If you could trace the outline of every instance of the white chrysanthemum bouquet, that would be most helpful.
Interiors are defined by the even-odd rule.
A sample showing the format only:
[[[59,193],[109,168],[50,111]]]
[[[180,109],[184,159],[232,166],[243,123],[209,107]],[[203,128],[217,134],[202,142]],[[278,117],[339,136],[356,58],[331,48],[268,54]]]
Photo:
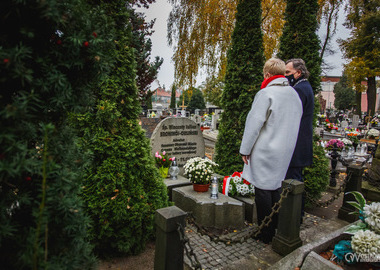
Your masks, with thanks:
[[[342,138],[341,140],[344,144],[345,148],[347,148],[353,145],[351,140],[350,140],[346,138]]]
[[[380,253],[380,235],[377,234],[370,230],[360,230],[354,234],[351,240],[351,244],[353,251],[354,251],[359,254],[362,254],[375,256]]]
[[[378,130],[374,129],[370,129],[367,133],[368,138],[372,139],[376,137],[379,137],[379,133],[380,133]]]
[[[230,176],[225,176],[223,181],[222,192],[224,194],[228,196],[228,195],[235,196],[250,196],[254,195],[254,187],[247,181],[241,177],[242,172],[235,172]]]
[[[349,192],[354,195],[356,201],[347,202],[351,205],[355,207],[358,211],[353,213],[358,214],[361,222],[351,226],[346,232],[353,234],[351,241],[352,250],[358,254],[367,255],[374,255],[380,253],[380,202],[374,202],[370,204],[366,204],[366,200],[360,192]]]
[[[207,158],[194,157],[194,158],[189,159],[184,166],[184,174],[190,181],[191,182],[197,184],[209,184],[210,182],[215,169],[215,168],[219,165]]]

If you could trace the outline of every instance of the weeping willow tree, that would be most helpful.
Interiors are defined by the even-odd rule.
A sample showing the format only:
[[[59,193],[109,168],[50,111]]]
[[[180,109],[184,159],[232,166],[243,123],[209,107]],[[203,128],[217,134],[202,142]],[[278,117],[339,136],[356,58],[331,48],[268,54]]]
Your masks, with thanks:
[[[186,85],[190,86],[195,84],[198,71],[204,68],[209,76],[219,81],[223,80],[227,69],[227,51],[231,44],[231,35],[235,26],[235,17],[237,6],[239,1],[235,0],[171,0],[173,8],[168,21],[168,40],[170,45],[174,46],[175,51],[173,58],[175,69],[175,75],[178,85]],[[258,2],[258,6],[262,6],[261,19],[260,23],[263,31],[265,54],[266,58],[270,58],[278,47],[278,41],[281,34],[284,23],[283,14],[286,4],[285,0],[270,0]]]

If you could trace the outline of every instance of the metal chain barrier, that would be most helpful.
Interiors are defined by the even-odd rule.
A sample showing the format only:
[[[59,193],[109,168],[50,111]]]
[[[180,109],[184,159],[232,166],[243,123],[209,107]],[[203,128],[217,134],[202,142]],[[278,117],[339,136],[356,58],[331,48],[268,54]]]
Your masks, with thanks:
[[[337,190],[332,196],[331,198],[323,202],[319,202],[315,200],[317,199],[311,198],[306,192],[306,196],[307,198],[314,206],[319,207],[326,207],[328,206],[340,197],[340,195],[345,189],[347,184],[350,180],[352,175],[352,172],[349,172],[345,179],[338,189]]]
[[[186,257],[189,259],[192,267],[197,270],[199,269],[201,270],[202,268],[200,263],[196,256],[188,238],[185,234],[184,228],[183,228],[182,224],[178,223],[177,226],[178,224],[177,230],[179,234],[180,240],[182,242],[185,252]]]
[[[291,190],[291,186],[290,185],[282,189],[279,201],[274,204],[272,208],[272,212],[267,216],[263,220],[260,226],[251,226],[247,228],[242,230],[244,236],[240,237],[229,237],[225,235],[219,235],[212,232],[206,228],[202,226],[197,224],[194,217],[190,211],[188,214],[188,222],[195,226],[198,232],[202,235],[206,235],[210,237],[210,240],[216,243],[221,242],[225,243],[227,245],[238,243],[242,243],[252,237],[254,238],[258,236],[263,228],[269,225],[272,221],[272,217],[276,214],[278,214],[281,207],[283,201],[288,195]]]

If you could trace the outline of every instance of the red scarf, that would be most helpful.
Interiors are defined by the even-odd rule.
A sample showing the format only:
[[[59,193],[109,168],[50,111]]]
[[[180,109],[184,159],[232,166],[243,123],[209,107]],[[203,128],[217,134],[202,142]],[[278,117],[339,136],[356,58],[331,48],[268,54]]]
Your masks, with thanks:
[[[275,79],[280,78],[285,78],[285,76],[283,75],[276,75],[269,78],[265,79],[264,79],[263,83],[262,81],[261,89],[265,88],[269,83]]]

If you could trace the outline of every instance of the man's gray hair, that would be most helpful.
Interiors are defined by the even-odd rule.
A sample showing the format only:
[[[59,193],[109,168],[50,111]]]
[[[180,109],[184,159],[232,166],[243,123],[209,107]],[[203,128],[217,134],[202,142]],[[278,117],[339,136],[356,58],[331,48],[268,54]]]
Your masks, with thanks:
[[[300,70],[302,75],[306,78],[308,78],[310,74],[303,59],[297,58],[293,58],[295,59],[290,59],[286,61],[286,64],[291,63],[293,63],[293,68],[297,70]]]

